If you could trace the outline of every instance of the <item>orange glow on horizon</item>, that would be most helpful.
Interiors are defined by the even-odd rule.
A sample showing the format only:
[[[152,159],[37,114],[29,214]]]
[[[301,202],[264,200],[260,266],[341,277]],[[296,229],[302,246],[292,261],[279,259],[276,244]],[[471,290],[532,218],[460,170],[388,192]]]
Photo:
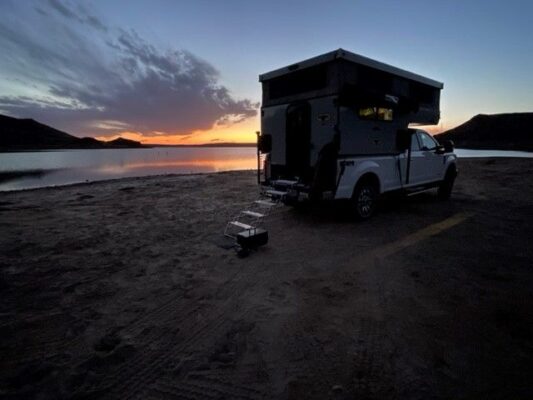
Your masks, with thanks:
[[[420,129],[421,129],[427,132],[432,135],[435,135],[440,133],[444,131],[443,130],[441,126],[437,125],[432,125],[430,126],[413,126],[413,128]]]
[[[249,118],[239,123],[226,125],[216,125],[209,130],[203,131],[194,131],[189,134],[180,135],[174,134],[156,134],[148,136],[138,132],[124,131],[112,136],[99,136],[95,139],[106,141],[113,140],[120,137],[141,142],[142,144],[151,145],[159,144],[166,145],[180,145],[211,144],[231,142],[232,143],[256,143],[256,136],[255,132],[260,129],[259,117]]]
[[[256,169],[256,158],[255,154],[250,155],[252,156],[246,157],[222,159],[218,158],[207,159],[175,160],[164,161],[145,163],[132,163],[125,166],[105,166],[99,169],[101,172],[120,172],[126,169],[128,170],[148,168],[152,169],[170,167],[207,167],[214,171],[243,170]]]
[[[458,118],[452,118],[442,117],[437,125],[413,125],[408,126],[417,129],[421,129],[426,131],[432,135],[436,135],[442,133],[446,131],[454,128],[460,125],[466,121]]]

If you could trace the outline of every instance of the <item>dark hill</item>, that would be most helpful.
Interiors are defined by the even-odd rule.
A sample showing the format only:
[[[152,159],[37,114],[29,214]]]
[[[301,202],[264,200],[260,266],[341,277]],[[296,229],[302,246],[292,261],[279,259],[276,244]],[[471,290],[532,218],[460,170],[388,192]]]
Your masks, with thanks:
[[[142,143],[120,137],[118,138],[113,140],[105,143],[107,146],[116,147],[114,148],[123,147],[127,148],[138,147],[142,147]]]
[[[436,136],[439,141],[448,140],[453,140],[457,148],[510,150],[533,151],[533,113],[510,113],[508,114],[497,114],[489,115],[481,114],[477,115],[470,120],[459,126]]]
[[[18,119],[6,116],[0,115],[0,148],[42,148],[65,147],[76,146],[80,141],[80,139],[61,131],[40,123],[32,119]]]
[[[34,150],[49,149],[90,149],[113,148],[136,147],[142,147],[141,143],[135,141],[119,138],[109,142],[105,142],[89,137],[79,138],[36,121],[32,119],[19,119],[7,116],[0,115],[0,151]]]

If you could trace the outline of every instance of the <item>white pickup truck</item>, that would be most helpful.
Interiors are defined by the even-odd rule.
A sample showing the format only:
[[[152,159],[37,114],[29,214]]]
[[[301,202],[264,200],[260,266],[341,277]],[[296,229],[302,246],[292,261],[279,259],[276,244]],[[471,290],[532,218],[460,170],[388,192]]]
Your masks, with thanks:
[[[340,171],[339,182],[335,195],[335,199],[351,199],[354,215],[359,219],[366,219],[372,216],[376,207],[378,196],[384,194],[392,192],[411,193],[437,187],[439,198],[446,199],[450,197],[454,182],[458,172],[457,163],[457,157],[453,152],[453,147],[449,145],[445,146],[440,145],[433,137],[423,130],[416,130],[412,136],[410,149],[396,156],[387,155],[368,157],[364,156],[344,159],[339,161]]]
[[[411,135],[410,147],[396,155],[358,156],[338,159],[338,167],[337,186],[335,192],[324,192],[321,198],[328,198],[338,200],[349,200],[353,214],[358,219],[368,219],[374,214],[378,201],[379,196],[390,193],[414,193],[437,187],[437,194],[440,199],[448,199],[451,194],[455,179],[458,173],[457,158],[453,151],[453,143],[440,144],[424,130],[409,130]],[[270,180],[271,195],[282,197],[285,204],[294,205],[310,199],[310,187],[299,184],[296,180]]]

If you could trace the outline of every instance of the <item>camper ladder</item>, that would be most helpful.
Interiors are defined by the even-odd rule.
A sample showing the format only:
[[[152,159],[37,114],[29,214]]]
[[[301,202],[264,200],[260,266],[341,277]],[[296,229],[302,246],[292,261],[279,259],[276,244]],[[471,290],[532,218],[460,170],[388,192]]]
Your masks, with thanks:
[[[267,243],[268,239],[268,233],[264,226],[265,219],[270,215],[275,208],[281,204],[286,192],[274,189],[275,188],[261,188],[260,197],[251,204],[244,210],[241,211],[236,215],[227,223],[224,231],[224,235],[235,240],[237,246],[244,249],[256,248]]]
[[[262,196],[244,210],[241,211],[236,215],[226,225],[224,235],[231,238],[236,239],[238,234],[245,232],[249,232],[252,234],[259,229],[263,228],[265,219],[276,205],[279,204],[279,200],[274,200],[268,197]]]

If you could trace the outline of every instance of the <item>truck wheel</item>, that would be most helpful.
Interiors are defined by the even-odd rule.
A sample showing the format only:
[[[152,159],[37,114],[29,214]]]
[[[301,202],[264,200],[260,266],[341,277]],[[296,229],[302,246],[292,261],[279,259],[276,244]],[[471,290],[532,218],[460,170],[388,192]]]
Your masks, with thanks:
[[[352,207],[354,216],[358,220],[365,220],[370,218],[374,215],[376,208],[377,204],[378,192],[376,188],[372,183],[368,182],[365,182],[358,184],[354,191],[352,202]]]
[[[439,199],[446,200],[450,198],[454,183],[457,174],[454,168],[449,168],[447,171],[444,179],[439,186],[437,194]]]

